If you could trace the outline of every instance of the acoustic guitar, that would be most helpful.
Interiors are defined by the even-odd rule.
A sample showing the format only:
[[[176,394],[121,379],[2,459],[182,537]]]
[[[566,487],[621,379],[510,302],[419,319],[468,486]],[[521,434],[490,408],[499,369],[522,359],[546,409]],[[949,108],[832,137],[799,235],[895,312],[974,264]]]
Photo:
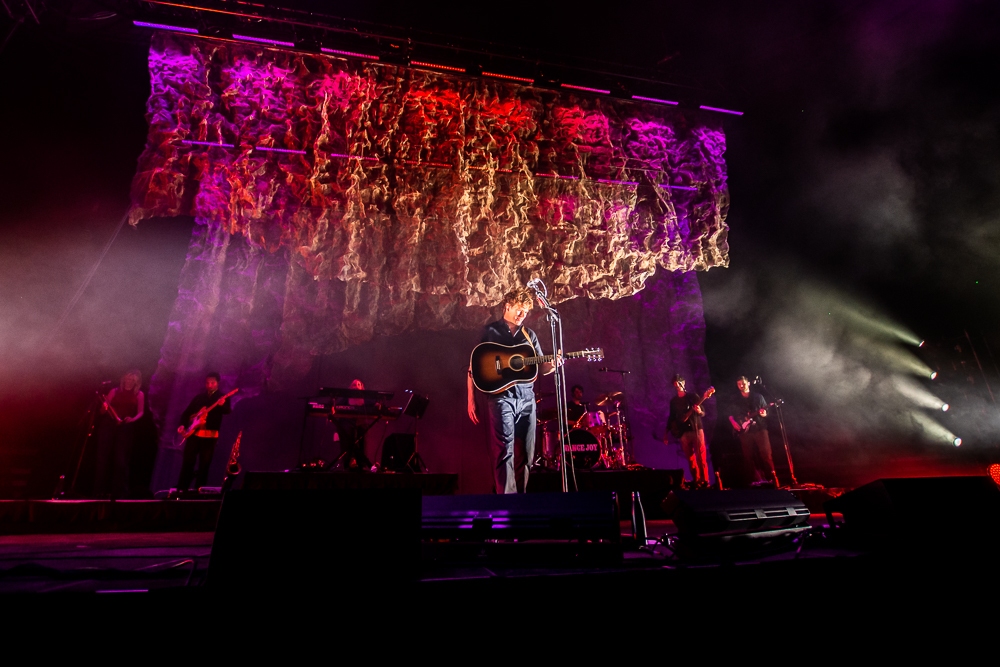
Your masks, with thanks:
[[[471,355],[471,368],[474,387],[487,394],[499,393],[516,384],[529,384],[537,380],[539,365],[554,362],[555,355],[538,356],[530,343],[510,346],[485,341],[475,347]],[[603,348],[589,348],[581,351],[562,354],[564,359],[583,358],[591,362],[603,360]]]

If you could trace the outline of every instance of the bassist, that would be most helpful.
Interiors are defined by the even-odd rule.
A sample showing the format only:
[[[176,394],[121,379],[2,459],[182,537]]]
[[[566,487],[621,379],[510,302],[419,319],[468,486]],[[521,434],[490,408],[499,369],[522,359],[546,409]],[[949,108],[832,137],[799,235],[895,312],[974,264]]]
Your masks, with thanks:
[[[677,395],[671,399],[667,431],[679,440],[684,453],[688,460],[695,488],[703,489],[710,487],[705,438],[701,419],[705,412],[700,404],[711,393],[707,391],[705,398],[686,392],[685,378],[675,374],[674,385]]]
[[[198,424],[193,434],[184,442],[183,460],[177,487],[180,492],[187,491],[193,477],[196,481],[196,489],[206,485],[208,473],[218,438],[223,415],[231,413],[231,405],[228,397],[222,405],[212,408],[205,417],[204,423]],[[192,420],[201,409],[210,407],[223,397],[219,390],[220,374],[211,372],[206,375],[205,384],[205,392],[196,395],[182,414],[178,433],[184,434]],[[197,473],[195,473],[196,460],[198,465]]]
[[[517,383],[498,393],[488,395],[489,438],[494,465],[495,493],[523,493],[526,489],[530,465],[534,459],[536,427],[536,405],[532,384]],[[523,323],[533,306],[534,296],[528,288],[509,291],[504,297],[504,310],[502,319],[485,326],[480,342],[492,342],[510,346],[529,343],[538,355],[542,354],[537,335]],[[479,424],[471,365],[468,371],[468,416],[474,424]],[[554,372],[557,363],[561,363],[561,356],[557,354],[555,362],[542,364],[540,370],[545,376]]]

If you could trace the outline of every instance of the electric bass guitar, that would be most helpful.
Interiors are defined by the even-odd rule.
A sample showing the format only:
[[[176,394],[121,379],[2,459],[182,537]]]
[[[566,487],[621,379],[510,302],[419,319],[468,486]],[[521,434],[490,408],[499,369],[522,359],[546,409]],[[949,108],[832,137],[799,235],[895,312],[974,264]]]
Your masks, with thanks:
[[[503,391],[516,384],[530,384],[536,380],[539,372],[539,365],[554,362],[555,355],[536,356],[534,348],[529,344],[510,346],[485,341],[475,347],[471,355],[471,369],[474,386],[481,391],[488,394],[495,394]],[[603,360],[603,348],[589,348],[584,350],[562,354],[564,359],[583,358],[591,362]]]
[[[237,393],[240,390],[237,388],[224,395],[211,405],[203,407],[193,415],[190,425],[182,434],[181,445],[198,430],[202,428],[206,422],[208,414],[214,409],[223,405],[227,399]]]
[[[695,401],[684,415],[683,418],[675,422],[672,430],[675,437],[680,437],[680,427],[688,422],[694,415],[701,404],[715,393],[715,387],[710,387],[699,397]]]

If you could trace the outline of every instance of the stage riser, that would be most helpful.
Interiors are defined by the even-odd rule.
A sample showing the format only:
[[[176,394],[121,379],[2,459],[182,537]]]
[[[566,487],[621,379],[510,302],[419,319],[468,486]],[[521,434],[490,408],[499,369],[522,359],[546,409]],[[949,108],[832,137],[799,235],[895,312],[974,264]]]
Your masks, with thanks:
[[[221,505],[221,500],[182,500],[178,501],[0,501],[0,535],[141,532],[214,532]]]

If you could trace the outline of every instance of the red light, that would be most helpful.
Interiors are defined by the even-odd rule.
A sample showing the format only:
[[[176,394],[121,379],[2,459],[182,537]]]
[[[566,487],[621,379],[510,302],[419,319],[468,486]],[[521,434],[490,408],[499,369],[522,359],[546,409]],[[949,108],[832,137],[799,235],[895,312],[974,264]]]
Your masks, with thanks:
[[[503,79],[516,81],[525,83],[530,85],[534,83],[534,79],[527,78],[508,75],[483,71],[482,74],[484,76]]]
[[[998,485],[1000,485],[1000,463],[992,463],[988,468],[988,473],[992,480]]]
[[[465,68],[456,67],[431,63],[422,61],[410,61],[411,66],[452,71],[456,72],[465,73]]]

